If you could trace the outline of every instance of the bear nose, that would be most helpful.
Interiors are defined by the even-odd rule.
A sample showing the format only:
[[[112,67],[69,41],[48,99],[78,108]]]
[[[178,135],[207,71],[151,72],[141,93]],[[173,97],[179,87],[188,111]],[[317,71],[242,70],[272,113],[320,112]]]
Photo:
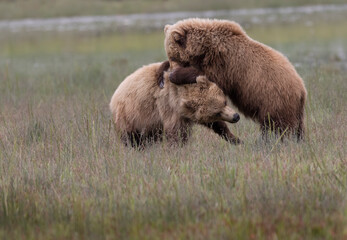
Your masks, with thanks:
[[[240,115],[237,113],[236,112],[233,116],[233,123],[235,123],[239,121],[240,119]]]

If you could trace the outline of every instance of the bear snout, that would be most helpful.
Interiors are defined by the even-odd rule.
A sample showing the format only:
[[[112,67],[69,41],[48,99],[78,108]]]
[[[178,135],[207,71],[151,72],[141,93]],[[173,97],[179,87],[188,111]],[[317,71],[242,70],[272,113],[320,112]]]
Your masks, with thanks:
[[[239,121],[240,119],[240,115],[234,111],[231,107],[227,106],[226,106],[221,113],[221,120],[226,121],[231,123],[235,123]]]
[[[240,119],[240,115],[237,113],[236,112],[233,116],[232,123],[237,123]]]

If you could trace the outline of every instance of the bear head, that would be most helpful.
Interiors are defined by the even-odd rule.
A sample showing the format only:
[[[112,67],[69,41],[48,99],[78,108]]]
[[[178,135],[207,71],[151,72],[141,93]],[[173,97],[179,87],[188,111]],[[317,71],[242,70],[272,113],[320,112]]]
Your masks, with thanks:
[[[188,19],[180,21],[172,25],[166,25],[164,29],[165,35],[164,47],[170,63],[174,62],[181,66],[193,66],[202,70],[202,65],[212,64],[214,63],[214,59],[228,52],[228,48],[226,43],[230,43],[233,36],[246,35],[239,24],[225,20],[220,20],[200,19],[196,18],[194,19]]]
[[[240,118],[239,114],[234,111],[231,107],[227,105],[227,97],[219,87],[214,83],[210,81],[204,76],[200,75],[201,76],[196,77],[196,83],[188,84],[178,87],[186,89],[181,95],[179,111],[180,116],[189,119],[194,122],[198,123],[203,124],[211,123],[217,121],[226,121],[232,123],[236,123]]]

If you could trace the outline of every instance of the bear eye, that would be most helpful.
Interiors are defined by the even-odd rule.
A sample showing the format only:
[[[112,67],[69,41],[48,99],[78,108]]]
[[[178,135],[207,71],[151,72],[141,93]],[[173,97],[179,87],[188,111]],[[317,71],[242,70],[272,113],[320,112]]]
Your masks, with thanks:
[[[174,40],[180,47],[185,48],[186,46],[186,36],[185,32],[184,34],[176,32],[174,32],[173,35]]]
[[[219,112],[215,114],[216,119],[217,118],[220,118],[221,116],[221,112]]]
[[[224,104],[225,107],[227,105],[227,101],[225,99]]]
[[[181,48],[184,44],[184,40],[182,39],[177,39],[176,42]]]

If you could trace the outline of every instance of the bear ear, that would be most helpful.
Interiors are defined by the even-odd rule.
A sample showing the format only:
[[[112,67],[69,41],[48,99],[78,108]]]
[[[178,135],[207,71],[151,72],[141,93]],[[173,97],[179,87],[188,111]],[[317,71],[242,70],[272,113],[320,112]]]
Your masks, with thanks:
[[[164,83],[165,73],[170,67],[170,65],[169,61],[166,61],[162,63],[157,71],[156,75],[157,83],[160,88],[163,88],[164,87]]]
[[[192,112],[195,112],[196,111],[196,107],[193,101],[185,99],[181,99],[181,106],[187,109]]]
[[[196,78],[196,82],[199,84],[205,85],[208,86],[212,83],[205,77],[207,76],[199,76]]]
[[[172,25],[169,24],[165,25],[164,30],[164,34],[166,34],[168,30],[171,26]]]
[[[179,46],[184,47],[186,46],[186,35],[185,31],[174,30],[172,34],[174,40]]]

